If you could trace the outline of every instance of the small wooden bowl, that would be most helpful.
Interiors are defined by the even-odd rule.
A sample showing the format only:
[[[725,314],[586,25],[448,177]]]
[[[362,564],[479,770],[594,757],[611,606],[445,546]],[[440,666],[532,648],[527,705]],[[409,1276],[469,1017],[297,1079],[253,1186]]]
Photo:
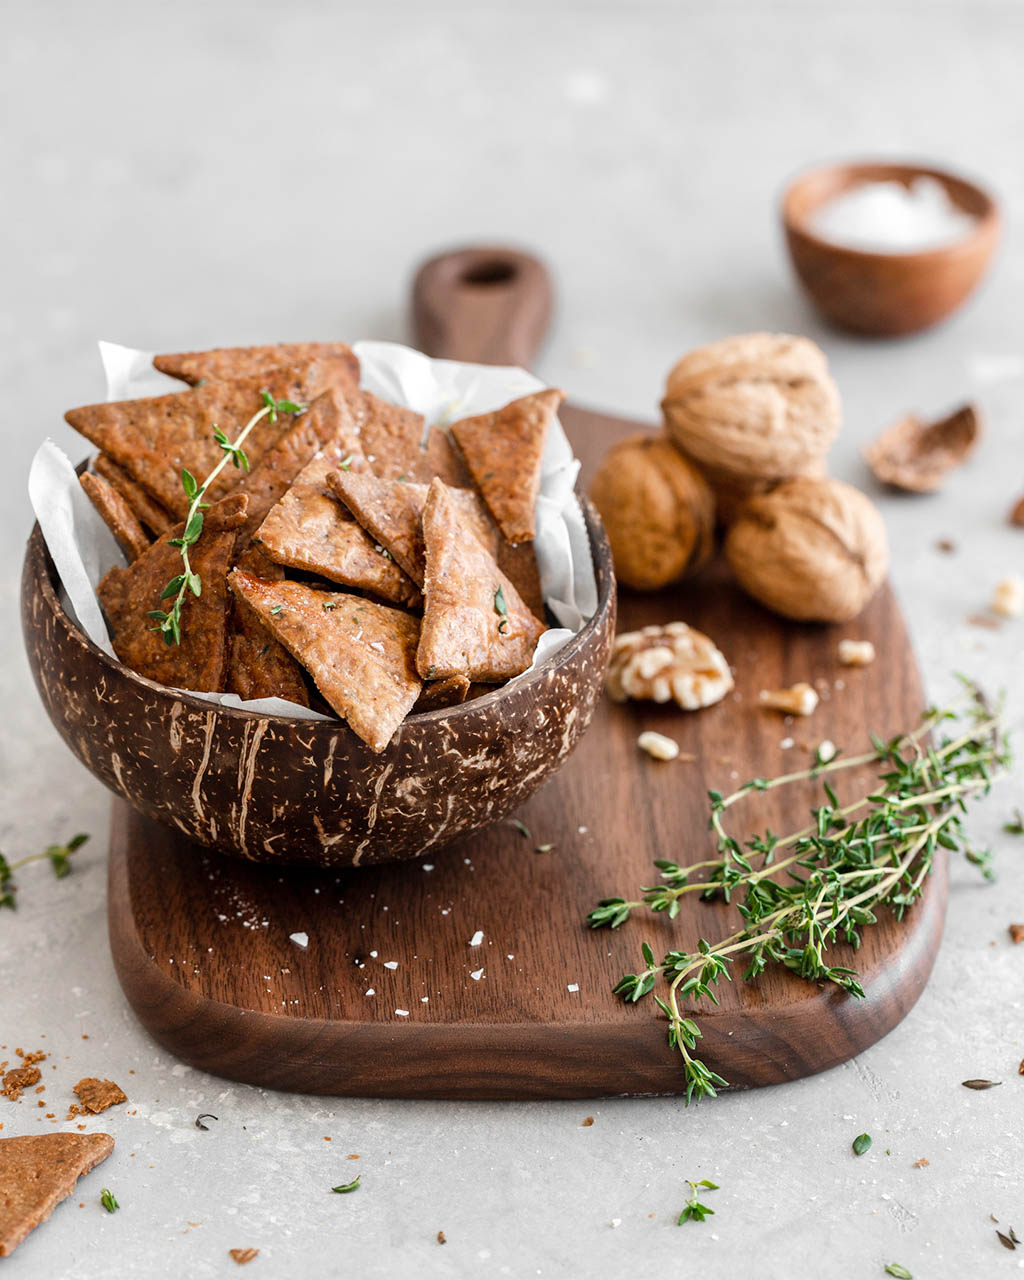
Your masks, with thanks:
[[[1000,215],[996,202],[986,191],[961,177],[933,168],[890,163],[858,163],[823,166],[802,174],[784,191],[781,212],[788,250],[798,278],[819,310],[838,326],[860,333],[879,336],[905,335],[926,329],[951,315],[975,289],[987,269],[999,239]],[[963,238],[937,248],[915,252],[874,252],[848,248],[817,236],[811,228],[811,216],[824,202],[865,181],[894,180],[907,185],[918,176],[932,177],[944,186],[954,204],[975,216],[975,226]]]
[[[139,675],[105,654],[84,635],[59,602],[55,569],[37,524],[28,542],[22,577],[22,622],[29,663],[44,706],[67,746],[94,775],[141,813],[225,854],[260,862],[316,864],[329,867],[362,866],[412,857],[499,820],[523,803],[568,757],[589,723],[602,692],[615,624],[615,587],[609,546],[596,511],[584,500],[583,507],[597,574],[599,601],[596,613],[563,649],[527,677],[461,706],[409,716],[384,752],[375,755],[342,721],[315,721],[269,716],[218,706],[188,694],[178,694]]]

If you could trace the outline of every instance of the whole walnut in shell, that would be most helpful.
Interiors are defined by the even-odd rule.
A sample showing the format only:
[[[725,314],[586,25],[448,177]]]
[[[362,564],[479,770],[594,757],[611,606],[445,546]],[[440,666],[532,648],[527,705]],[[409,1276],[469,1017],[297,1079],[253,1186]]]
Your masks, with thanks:
[[[700,466],[712,484],[724,516],[732,515],[746,496],[769,489],[782,480],[801,475],[824,475],[824,458],[838,430],[841,415],[838,391],[828,372],[826,356],[817,345],[805,338],[782,334],[756,333],[728,338],[694,350],[678,362],[669,375],[662,406],[668,431],[683,452]]]
[[[888,568],[888,542],[882,516],[862,492],[839,481],[797,478],[749,500],[729,530],[725,542],[725,555],[740,585],[757,600],[783,616],[800,620],[834,622],[845,621],[857,616],[881,584]]]
[[[611,544],[617,578],[626,585],[643,590],[659,589],[702,567],[713,551],[714,525],[714,497],[705,479],[664,435],[638,434],[619,442],[608,452],[590,487],[590,496],[602,518]]]

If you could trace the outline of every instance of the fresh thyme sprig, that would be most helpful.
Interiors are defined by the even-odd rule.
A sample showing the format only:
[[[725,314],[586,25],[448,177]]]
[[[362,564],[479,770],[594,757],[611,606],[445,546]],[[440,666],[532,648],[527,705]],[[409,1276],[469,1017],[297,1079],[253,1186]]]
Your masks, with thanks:
[[[214,426],[213,435],[223,454],[219,462],[200,485],[187,467],[181,470],[181,483],[189,504],[181,537],[168,540],[168,544],[181,550],[182,572],[171,579],[161,593],[160,600],[173,600],[168,609],[153,609],[146,614],[156,622],[151,630],[159,632],[167,645],[180,644],[182,635],[181,616],[189,591],[198,599],[202,590],[202,577],[191,568],[190,551],[203,532],[204,514],[210,504],[201,501],[229,461],[236,468],[249,472],[249,460],[242,446],[256,425],[265,418],[275,423],[279,413],[300,414],[308,407],[286,399],[275,400],[265,388],[260,392],[264,407],[252,416],[235,441],[231,442],[219,427]]]
[[[770,963],[780,963],[810,981],[830,981],[857,997],[865,995],[855,970],[827,962],[826,951],[835,940],[859,947],[859,929],[877,921],[876,910],[884,904],[899,918],[919,898],[938,846],[961,852],[991,880],[990,854],[971,847],[960,823],[968,801],[983,795],[1008,768],[1009,756],[998,713],[991,710],[977,687],[964,681],[969,702],[966,728],[958,704],[928,713],[917,730],[887,742],[872,738],[873,751],[771,779],[755,778],[728,796],[710,791],[711,825],[718,856],[685,866],[664,859],[656,862],[663,884],[642,887],[640,899],[604,898],[588,917],[590,927],[619,927],[641,908],[675,918],[686,893],[734,901],[743,926],[715,943],[700,938],[696,951],[669,950],[659,962],[647,941],[641,944],[644,967],[623,977],[612,990],[634,1004],[664,982],[666,990],[653,999],[668,1021],[668,1042],[683,1058],[687,1100],[714,1095],[727,1082],[694,1055],[701,1028],[680,1008],[683,1001],[717,1000],[715,989],[722,978],[731,981],[730,965],[742,955],[748,961],[743,979],[756,979]],[[742,844],[725,830],[723,815],[743,798],[802,780],[821,778],[827,801],[811,811],[812,823],[787,837],[766,831]],[[826,775],[871,763],[881,766],[877,787],[853,803],[841,805]],[[958,726],[951,735],[929,746],[928,736],[950,720]]]
[[[17,888],[14,882],[15,872],[28,864],[46,859],[50,862],[56,878],[63,879],[71,872],[70,858],[89,838],[88,834],[78,833],[64,844],[52,844],[42,851],[11,862],[0,852],[0,906],[15,909]]]
[[[686,1180],[692,1192],[677,1220],[677,1226],[689,1221],[703,1222],[708,1216],[714,1216],[715,1211],[699,1201],[700,1188],[711,1191],[719,1189],[718,1185],[707,1179],[703,1179],[699,1181]]]
[[[107,1188],[102,1188],[100,1195],[100,1200],[102,1205],[108,1213],[114,1213],[120,1208],[119,1203],[111,1191]]]

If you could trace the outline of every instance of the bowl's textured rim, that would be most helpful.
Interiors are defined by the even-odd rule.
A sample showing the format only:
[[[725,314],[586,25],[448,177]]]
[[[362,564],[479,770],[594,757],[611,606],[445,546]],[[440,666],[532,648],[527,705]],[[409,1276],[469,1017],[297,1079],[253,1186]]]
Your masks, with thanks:
[[[817,248],[851,260],[875,263],[894,263],[907,260],[933,265],[942,259],[949,259],[974,250],[978,240],[987,237],[997,230],[1001,222],[1000,206],[994,195],[979,183],[958,172],[930,164],[884,158],[875,160],[869,159],[827,161],[802,170],[787,182],[780,199],[781,220],[787,233],[799,237]],[[805,216],[798,215],[792,207],[797,195],[807,183],[830,173],[846,172],[852,174],[868,171],[889,173],[896,178],[908,173],[934,178],[948,188],[952,186],[969,189],[983,206],[981,213],[975,215],[975,226],[959,239],[928,249],[916,250],[874,251],[845,245],[818,235],[809,226]]]
[[[453,720],[488,707],[506,695],[525,689],[573,658],[601,623],[614,599],[616,585],[607,535],[596,509],[577,483],[576,490],[588,535],[598,594],[597,607],[592,615],[566,644],[538,667],[487,693],[463,703],[409,715],[402,724],[427,724],[440,719]],[[62,605],[56,586],[56,569],[37,520],[33,525],[26,549],[26,558],[32,557],[36,549],[41,553],[41,594],[49,609],[104,667],[147,690],[182,703],[204,714],[212,710],[218,714],[243,720],[258,719],[290,726],[295,725],[336,732],[338,725],[346,725],[342,718],[319,720],[256,711],[209,702],[189,691],[173,689],[142,676],[115,657],[110,657],[90,639]]]

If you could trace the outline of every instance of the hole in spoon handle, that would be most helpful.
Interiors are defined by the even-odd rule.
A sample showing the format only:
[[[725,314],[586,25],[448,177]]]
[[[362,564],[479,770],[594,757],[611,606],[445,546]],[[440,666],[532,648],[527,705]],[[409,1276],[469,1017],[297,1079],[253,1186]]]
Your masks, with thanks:
[[[494,246],[472,246],[432,257],[417,271],[412,290],[412,322],[416,346],[432,357],[479,363],[520,365],[529,368],[539,350],[549,326],[553,302],[553,287],[548,271],[540,259],[516,249]]]

